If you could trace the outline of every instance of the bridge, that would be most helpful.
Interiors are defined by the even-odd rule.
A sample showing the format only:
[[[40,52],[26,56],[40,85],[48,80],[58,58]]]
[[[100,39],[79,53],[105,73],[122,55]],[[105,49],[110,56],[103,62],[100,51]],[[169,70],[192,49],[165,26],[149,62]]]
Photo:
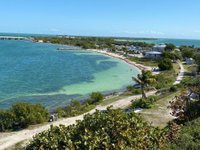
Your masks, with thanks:
[[[31,38],[25,37],[21,37],[7,36],[0,36],[0,40],[31,40]]]

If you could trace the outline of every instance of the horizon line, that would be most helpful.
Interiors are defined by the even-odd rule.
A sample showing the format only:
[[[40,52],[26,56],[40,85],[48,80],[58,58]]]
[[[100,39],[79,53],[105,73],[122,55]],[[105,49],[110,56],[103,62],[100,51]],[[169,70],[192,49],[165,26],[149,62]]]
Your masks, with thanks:
[[[57,33],[59,34],[53,33],[35,33],[19,32],[0,32],[0,34],[27,34],[28,36],[28,34],[32,35],[30,34],[35,35],[43,35],[58,36],[67,36],[82,37],[93,37],[108,38],[124,38],[128,39],[128,38],[132,39],[130,38],[141,39],[156,39],[154,40],[159,39],[170,39],[185,40],[200,40],[200,38],[182,38],[184,37],[175,38],[167,37],[169,38],[165,37],[139,37],[135,36],[137,37],[129,36],[117,36],[101,35],[103,36],[99,35],[100,36],[96,35],[81,35],[65,34],[61,34]]]

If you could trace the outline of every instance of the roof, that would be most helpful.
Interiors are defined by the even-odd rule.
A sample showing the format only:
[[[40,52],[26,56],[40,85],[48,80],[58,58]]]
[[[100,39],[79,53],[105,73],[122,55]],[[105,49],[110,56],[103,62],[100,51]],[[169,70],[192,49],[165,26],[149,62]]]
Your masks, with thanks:
[[[163,53],[156,51],[150,51],[145,53],[146,54],[154,54],[161,55]]]
[[[165,48],[167,46],[164,44],[158,44],[160,45],[155,45],[154,48]]]

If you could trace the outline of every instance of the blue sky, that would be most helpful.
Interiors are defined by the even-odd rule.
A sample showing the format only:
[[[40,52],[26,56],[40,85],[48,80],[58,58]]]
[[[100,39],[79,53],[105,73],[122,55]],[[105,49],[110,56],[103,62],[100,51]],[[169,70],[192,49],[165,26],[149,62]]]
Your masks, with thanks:
[[[89,35],[98,36],[116,36],[139,37],[154,37],[177,38],[185,38],[200,39],[200,0],[0,0],[0,32],[30,33],[53,34]]]

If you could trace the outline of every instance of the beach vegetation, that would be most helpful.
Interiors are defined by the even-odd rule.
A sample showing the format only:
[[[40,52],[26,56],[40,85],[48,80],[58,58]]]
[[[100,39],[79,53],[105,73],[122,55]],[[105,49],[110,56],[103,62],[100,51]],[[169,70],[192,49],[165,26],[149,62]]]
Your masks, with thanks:
[[[147,99],[142,98],[138,100],[132,102],[132,104],[131,108],[136,109],[137,108],[148,109],[152,107],[154,103],[158,100],[158,96],[150,96],[146,98]]]
[[[93,92],[90,94],[90,98],[86,101],[90,104],[95,104],[101,102],[104,98],[103,94],[99,92]]]
[[[171,59],[166,58],[161,60],[160,61],[158,65],[159,69],[162,71],[169,70],[173,69],[173,65]]]
[[[70,104],[69,105],[65,107],[61,107],[57,108],[55,112],[59,114],[57,115],[60,117],[71,117],[80,115],[90,111],[90,110],[94,109],[96,105],[100,103],[104,98],[103,94],[102,94],[99,92],[94,92],[92,93],[91,93],[89,98],[82,103],[81,102],[76,100],[72,100]]]
[[[57,113],[60,118],[63,117],[71,117],[80,115],[87,112],[91,110],[95,107],[95,105],[89,104],[86,102],[82,104],[81,103],[81,102],[76,100],[72,100],[70,104],[68,106],[64,107],[58,107],[55,112]]]
[[[76,125],[71,125],[67,127],[61,125],[58,127],[52,127],[48,130],[36,135],[30,143],[26,148],[27,150],[40,149],[80,149],[84,150],[89,149],[108,149],[112,150],[117,149],[134,149],[138,150],[145,149],[161,149],[164,145],[164,138],[165,133],[160,129],[153,127],[149,124],[143,121],[142,118],[133,112],[128,113],[123,111],[119,109],[115,110],[109,108],[105,111],[97,111],[93,114],[89,114],[85,115],[83,121],[77,121]]]
[[[145,89],[146,87],[151,85],[156,82],[154,77],[151,72],[152,71],[148,71],[142,70],[142,72],[140,75],[139,73],[137,77],[132,77],[133,81],[140,85],[142,96],[145,100],[147,97],[145,93]]]
[[[168,43],[167,45],[166,43],[165,51],[173,51],[176,47],[174,44],[170,43]]]
[[[49,113],[42,105],[38,104],[21,103],[17,103],[13,105],[12,106],[10,109],[6,110],[1,110],[0,113],[0,131],[3,132],[9,130],[17,130],[26,128],[30,125],[33,125],[45,122],[47,122],[49,118]]]

